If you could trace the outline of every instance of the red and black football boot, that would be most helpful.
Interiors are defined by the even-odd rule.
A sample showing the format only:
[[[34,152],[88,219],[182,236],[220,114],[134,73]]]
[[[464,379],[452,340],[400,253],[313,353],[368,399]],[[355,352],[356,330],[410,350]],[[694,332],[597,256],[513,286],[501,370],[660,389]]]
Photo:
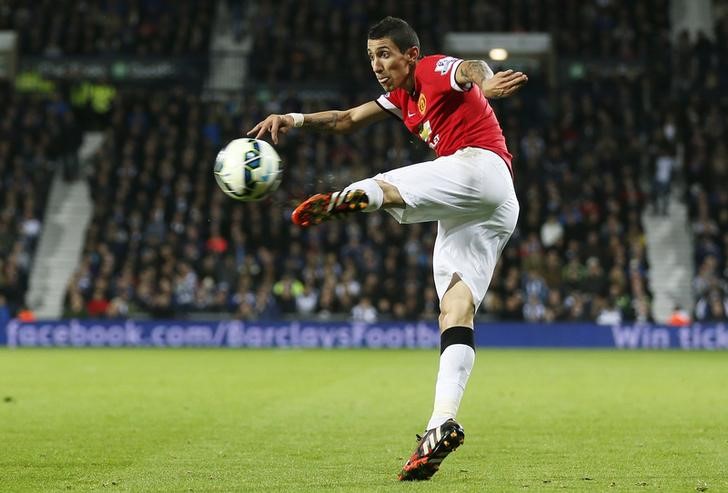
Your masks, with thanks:
[[[348,192],[334,192],[323,194],[317,194],[309,198],[300,204],[293,212],[291,218],[293,223],[303,227],[313,226],[348,213],[361,211],[367,207],[369,203],[368,195],[362,190],[353,190]]]
[[[439,427],[427,430],[423,437],[417,436],[418,443],[413,453],[402,469],[398,476],[400,481],[422,480],[429,480],[438,470],[442,461],[453,451],[464,442],[464,430],[455,420],[449,419]]]

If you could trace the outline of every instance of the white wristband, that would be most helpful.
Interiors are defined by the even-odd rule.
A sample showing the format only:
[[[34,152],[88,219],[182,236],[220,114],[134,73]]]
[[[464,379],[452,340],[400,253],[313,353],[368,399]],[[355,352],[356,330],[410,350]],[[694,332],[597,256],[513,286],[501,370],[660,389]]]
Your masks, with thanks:
[[[294,123],[294,127],[299,128],[303,126],[304,122],[304,115],[301,113],[289,113],[285,116],[288,116],[292,117]]]

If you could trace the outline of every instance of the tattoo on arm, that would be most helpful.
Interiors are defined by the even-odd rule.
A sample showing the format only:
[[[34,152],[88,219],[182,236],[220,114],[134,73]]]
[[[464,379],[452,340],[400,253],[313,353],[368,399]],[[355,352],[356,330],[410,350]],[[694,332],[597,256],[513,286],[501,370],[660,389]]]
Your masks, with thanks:
[[[337,130],[337,124],[339,120],[339,111],[326,111],[324,112],[314,113],[305,115],[304,123],[304,127],[324,132],[328,131],[333,132]]]
[[[493,77],[493,72],[486,62],[481,60],[467,60],[462,63],[461,69],[461,73],[466,80],[477,85],[482,87],[484,82]]]

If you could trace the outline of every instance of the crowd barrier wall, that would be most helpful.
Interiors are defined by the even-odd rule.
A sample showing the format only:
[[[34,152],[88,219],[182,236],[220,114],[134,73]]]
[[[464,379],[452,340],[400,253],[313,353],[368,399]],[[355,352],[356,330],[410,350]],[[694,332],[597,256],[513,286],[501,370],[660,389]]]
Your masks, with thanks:
[[[13,347],[168,347],[291,348],[434,348],[439,346],[439,335],[436,323],[420,322],[388,322],[370,324],[347,322],[264,322],[216,321],[212,322],[161,320],[149,321],[125,320],[49,320],[33,322],[10,320],[0,331],[0,345]],[[477,324],[475,330],[476,345],[483,347],[542,348],[687,349],[719,350],[728,348],[728,325],[722,323],[696,324],[683,328],[672,328],[654,324],[630,324],[615,326],[605,326],[588,323],[554,323],[550,324],[493,322]]]

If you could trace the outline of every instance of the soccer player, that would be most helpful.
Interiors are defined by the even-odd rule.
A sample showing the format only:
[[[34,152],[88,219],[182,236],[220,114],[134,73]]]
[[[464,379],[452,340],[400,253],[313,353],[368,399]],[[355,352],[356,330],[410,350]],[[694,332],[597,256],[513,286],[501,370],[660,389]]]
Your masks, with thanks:
[[[319,224],[334,217],[361,211],[370,212],[383,208],[402,224],[438,221],[438,231],[433,254],[434,279],[440,303],[439,327],[441,331],[440,362],[435,391],[434,409],[423,436],[399,475],[400,480],[429,479],[438,469],[443,459],[464,442],[464,431],[455,419],[474,361],[474,316],[486,293],[498,258],[514,230],[519,212],[519,204],[514,190],[511,160],[500,125],[487,99],[510,96],[528,81],[523,73],[509,70],[495,74],[484,61],[460,59],[443,55],[421,56],[418,35],[403,19],[386,17],[369,29],[367,51],[373,72],[386,93],[377,99],[344,111],[326,111],[308,114],[270,115],[247,133],[258,138],[269,132],[275,144],[280,134],[298,127],[345,133],[393,115],[434,150],[438,157],[434,160],[403,167],[356,182],[340,191],[314,195],[299,205],[292,214],[292,222],[304,227]]]

